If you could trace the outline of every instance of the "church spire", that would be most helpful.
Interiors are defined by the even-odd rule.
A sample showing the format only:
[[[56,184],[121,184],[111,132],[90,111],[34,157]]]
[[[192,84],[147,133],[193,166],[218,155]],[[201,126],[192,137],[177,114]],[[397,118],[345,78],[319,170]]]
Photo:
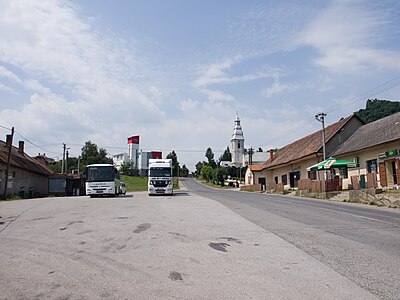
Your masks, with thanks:
[[[234,122],[234,128],[232,137],[231,141],[236,140],[244,140],[243,132],[241,127],[240,120],[238,113],[236,111],[236,118]]]
[[[236,117],[234,123],[234,128],[232,137],[231,141],[232,149],[231,153],[232,155],[232,164],[238,167],[243,165],[244,149],[244,137],[238,113],[236,113]]]

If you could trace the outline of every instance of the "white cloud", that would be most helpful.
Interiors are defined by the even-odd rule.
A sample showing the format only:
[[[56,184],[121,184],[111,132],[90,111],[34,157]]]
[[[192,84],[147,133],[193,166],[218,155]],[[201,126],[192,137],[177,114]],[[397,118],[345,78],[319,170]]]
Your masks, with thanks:
[[[17,94],[16,90],[0,82],[0,90],[6,91],[7,92],[11,94]]]
[[[241,56],[237,56],[233,58],[226,58],[218,63],[214,63],[204,67],[200,70],[200,74],[194,82],[194,86],[198,88],[206,87],[210,85],[217,84],[230,84],[244,82],[248,82],[264,78],[269,78],[273,76],[280,69],[267,66],[263,66],[261,70],[257,70],[253,73],[237,76],[229,75],[229,71],[236,65],[239,65],[246,62],[245,58]]]
[[[388,50],[384,50],[379,47],[379,42],[385,39],[388,35],[395,30],[389,22],[389,12],[384,10],[380,10],[369,7],[362,1],[335,1],[333,4],[323,11],[312,21],[298,37],[297,42],[304,45],[309,45],[316,48],[320,54],[315,63],[328,69],[333,72],[354,72],[362,70],[370,66],[377,68],[394,69],[400,69],[400,55],[398,51]]]
[[[196,110],[197,109],[199,105],[198,101],[193,100],[189,98],[189,99],[181,101],[180,106],[180,107],[183,112]]]
[[[0,76],[4,78],[6,78],[10,80],[18,83],[21,82],[21,79],[15,74],[9,70],[4,67],[5,66],[0,65]]]
[[[205,67],[201,72],[200,76],[193,82],[196,87],[202,87],[218,83],[225,83],[229,80],[226,75],[226,71],[230,69],[234,64],[235,62],[240,61],[240,56],[235,59],[231,59],[225,58],[222,62],[214,63],[210,65]]]
[[[273,84],[269,87],[265,89],[262,91],[262,95],[268,98],[272,97],[274,95],[286,92],[291,92],[296,91],[299,87],[298,85],[293,83],[283,84],[280,83],[280,80],[278,76],[275,76],[275,78]]]
[[[80,18],[77,14],[77,8],[68,1],[2,1],[0,13],[0,76],[18,84],[20,88],[31,94],[18,109],[9,109],[0,111],[0,119],[14,126],[32,140],[45,143],[80,142],[96,138],[99,144],[116,144],[141,126],[161,123],[165,115],[158,105],[163,95],[154,84],[143,92],[136,82],[128,80],[125,71],[129,67],[131,73],[137,72],[143,74],[146,70],[137,71],[136,66],[141,63],[139,59],[126,53],[135,53],[134,49],[129,49],[116,39],[112,41],[106,36],[100,36],[94,29],[90,21]],[[3,65],[9,65],[23,75],[18,76]]]
[[[231,102],[235,100],[235,98],[231,95],[224,92],[220,90],[202,89],[201,92],[207,96],[210,101],[216,101]]]

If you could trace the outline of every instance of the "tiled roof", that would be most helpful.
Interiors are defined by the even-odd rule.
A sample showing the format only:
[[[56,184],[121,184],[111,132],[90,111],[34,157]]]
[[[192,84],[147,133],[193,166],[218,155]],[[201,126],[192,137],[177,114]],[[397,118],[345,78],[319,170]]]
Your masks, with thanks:
[[[49,175],[52,173],[49,169],[42,165],[33,158],[26,154],[22,155],[17,148],[13,146],[11,151],[10,162],[10,166],[16,167],[32,172],[44,175]],[[0,141],[0,163],[7,164],[8,153],[8,149],[4,141]]]
[[[261,164],[257,164],[259,165],[253,164],[255,165],[249,165],[250,170],[253,171],[260,171],[264,169],[264,166]]]
[[[275,153],[272,161],[269,160],[265,163],[264,163],[259,171],[265,169],[292,162],[306,157],[316,153],[322,148],[322,129],[318,131],[313,133],[279,149]],[[340,128],[342,128],[352,117],[356,117],[354,114],[344,118],[343,118],[337,122],[330,125],[325,128],[326,142],[328,142]]]
[[[357,151],[375,146],[386,143],[396,141],[396,140],[400,141],[400,112],[389,116],[373,122],[366,124],[362,126],[346,141],[333,153],[334,156],[343,155],[343,154]]]

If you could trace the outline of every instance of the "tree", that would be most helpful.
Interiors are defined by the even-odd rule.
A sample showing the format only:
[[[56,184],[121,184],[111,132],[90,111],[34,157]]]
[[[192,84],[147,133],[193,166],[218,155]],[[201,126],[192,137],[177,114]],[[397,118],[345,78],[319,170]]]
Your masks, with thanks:
[[[181,175],[179,173],[179,168],[180,170],[178,159],[176,153],[173,151],[166,156],[167,159],[171,159],[172,161],[173,176],[177,177],[177,176]]]
[[[202,167],[201,172],[201,176],[207,181],[205,182],[210,182],[208,181],[212,180],[213,174],[213,168],[211,166],[207,165],[206,165]]]
[[[90,141],[87,141],[81,150],[81,162],[83,166],[85,166],[91,164],[113,164],[113,163],[112,159],[107,157],[107,155],[108,155],[106,150],[102,148],[98,149],[98,146]]]
[[[205,155],[208,160],[208,165],[212,167],[213,169],[217,166],[215,161],[214,158],[214,154],[211,148],[207,148]]]
[[[188,177],[189,173],[189,171],[186,166],[187,165],[183,165],[181,169],[180,176],[183,177]]]
[[[224,186],[224,181],[227,174],[227,172],[226,168],[222,167],[217,167],[219,168],[214,169],[213,174],[213,179],[216,184],[221,184],[219,185]]]
[[[360,109],[356,114],[359,118],[363,120],[364,122],[369,123],[385,117],[393,114],[400,111],[400,101],[393,101],[383,100],[373,99],[375,100],[368,99],[366,103],[366,109]]]
[[[227,147],[227,148],[224,152],[220,157],[219,159],[220,163],[222,161],[229,161],[233,160],[231,158],[231,153],[229,147]]]
[[[204,165],[206,165],[206,162],[202,161],[204,162],[200,162],[200,160],[195,166],[196,170],[195,172],[195,176],[198,177],[201,175],[201,171]]]
[[[125,162],[122,163],[119,170],[123,175],[133,176],[134,174],[133,166],[133,162],[130,160],[129,161],[125,163]]]

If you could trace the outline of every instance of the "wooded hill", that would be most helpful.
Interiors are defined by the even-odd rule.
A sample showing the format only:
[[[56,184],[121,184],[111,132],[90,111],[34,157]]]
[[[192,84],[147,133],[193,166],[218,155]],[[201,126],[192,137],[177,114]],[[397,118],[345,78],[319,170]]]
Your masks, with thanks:
[[[356,114],[359,118],[363,120],[364,122],[369,123],[385,117],[393,114],[400,111],[400,101],[379,100],[377,99],[368,99],[366,103],[366,109],[360,109]]]

